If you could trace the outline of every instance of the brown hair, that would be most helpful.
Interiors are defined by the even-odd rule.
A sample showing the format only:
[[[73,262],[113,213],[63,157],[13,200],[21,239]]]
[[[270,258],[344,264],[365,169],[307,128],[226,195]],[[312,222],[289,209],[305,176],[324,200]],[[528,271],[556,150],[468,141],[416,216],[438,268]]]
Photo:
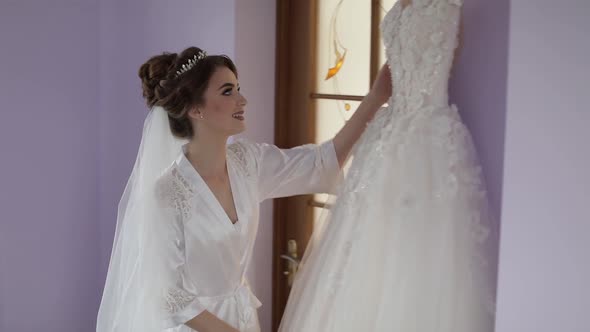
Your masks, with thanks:
[[[173,53],[165,53],[152,57],[140,67],[138,74],[142,82],[143,97],[149,107],[160,106],[167,111],[170,122],[170,127],[173,134],[180,138],[191,138],[194,134],[194,129],[188,117],[188,112],[194,105],[200,105],[204,103],[204,93],[207,88],[210,79],[217,67],[227,67],[237,76],[237,70],[231,59],[224,55],[216,55],[208,56],[201,60],[188,71],[177,75],[179,69],[202,50],[196,47],[189,47],[179,54]]]

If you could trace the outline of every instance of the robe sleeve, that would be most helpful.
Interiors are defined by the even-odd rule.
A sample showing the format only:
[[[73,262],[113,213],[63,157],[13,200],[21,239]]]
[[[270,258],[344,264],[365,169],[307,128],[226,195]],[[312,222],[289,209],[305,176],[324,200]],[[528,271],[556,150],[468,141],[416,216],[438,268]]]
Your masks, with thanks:
[[[336,185],[342,180],[342,173],[332,139],[320,144],[308,144],[288,149],[281,149],[274,145],[261,143],[252,143],[251,146],[257,166],[259,200],[262,201],[266,199],[316,193],[332,193]]]
[[[159,203],[162,207],[162,233],[163,259],[165,271],[162,271],[164,276],[163,303],[165,318],[163,323],[165,328],[170,328],[182,325],[207,309],[198,299],[194,286],[185,274],[185,244],[183,214],[183,199],[187,198],[180,183],[173,178],[164,180],[160,179],[157,190],[159,199]]]

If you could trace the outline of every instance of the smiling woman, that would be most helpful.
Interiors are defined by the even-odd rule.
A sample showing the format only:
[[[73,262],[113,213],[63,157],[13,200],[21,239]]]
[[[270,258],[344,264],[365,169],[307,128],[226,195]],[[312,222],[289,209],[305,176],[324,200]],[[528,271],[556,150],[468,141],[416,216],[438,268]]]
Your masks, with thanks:
[[[160,106],[167,111],[171,125],[171,130],[176,137],[183,138],[189,138],[195,135],[195,129],[206,130],[211,127],[230,126],[222,131],[229,136],[243,131],[244,127],[238,127],[233,123],[227,123],[223,120],[228,117],[223,111],[230,112],[236,108],[241,109],[246,104],[246,100],[240,95],[237,80],[237,70],[233,62],[227,56],[219,55],[207,56],[204,51],[196,47],[189,47],[180,54],[166,53],[151,58],[139,69],[139,75],[142,81],[143,95],[149,107]],[[206,112],[208,126],[201,126],[198,122],[194,122],[190,119],[205,120]]]
[[[248,101],[241,95],[236,66],[227,56],[209,55],[199,48],[191,47],[178,54],[165,53],[151,58],[139,69],[144,98],[151,109],[145,122],[141,144],[134,168],[120,203],[114,245],[97,323],[97,332],[128,331],[232,331],[253,332],[260,331],[257,309],[262,304],[251,291],[246,275],[258,229],[259,203],[266,199],[296,195],[329,192],[340,179],[341,165],[367,122],[388,96],[390,89],[384,88],[391,79],[383,74],[376,90],[358,112],[358,116],[333,139],[317,145],[311,144],[282,150],[272,144],[260,144],[241,139],[227,146],[227,138],[245,131],[245,107]]]

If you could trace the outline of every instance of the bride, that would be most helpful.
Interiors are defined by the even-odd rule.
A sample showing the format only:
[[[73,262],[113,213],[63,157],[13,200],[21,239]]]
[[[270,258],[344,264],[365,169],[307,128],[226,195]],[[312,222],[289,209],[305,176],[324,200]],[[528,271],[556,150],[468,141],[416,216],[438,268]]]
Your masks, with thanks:
[[[352,118],[333,139],[319,145],[310,144],[289,149],[242,140],[226,145],[228,138],[245,130],[246,100],[241,93],[235,64],[227,56],[209,55],[197,47],[190,47],[179,54],[167,53],[150,58],[139,70],[145,99],[151,109],[146,119],[142,139],[134,168],[120,202],[116,231],[106,283],[97,320],[97,332],[170,331],[260,332],[257,310],[262,304],[253,293],[246,277],[258,228],[258,205],[262,200],[301,194],[327,192],[340,177],[340,167],[369,121],[391,93],[389,70],[382,69],[371,91]]]

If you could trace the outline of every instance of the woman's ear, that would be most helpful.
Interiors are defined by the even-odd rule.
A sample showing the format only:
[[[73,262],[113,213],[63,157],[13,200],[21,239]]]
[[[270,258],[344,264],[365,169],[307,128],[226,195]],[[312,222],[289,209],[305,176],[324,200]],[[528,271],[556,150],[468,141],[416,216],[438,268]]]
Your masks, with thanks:
[[[204,118],[203,114],[198,106],[195,106],[191,108],[188,113],[189,118],[197,120],[203,119]]]

